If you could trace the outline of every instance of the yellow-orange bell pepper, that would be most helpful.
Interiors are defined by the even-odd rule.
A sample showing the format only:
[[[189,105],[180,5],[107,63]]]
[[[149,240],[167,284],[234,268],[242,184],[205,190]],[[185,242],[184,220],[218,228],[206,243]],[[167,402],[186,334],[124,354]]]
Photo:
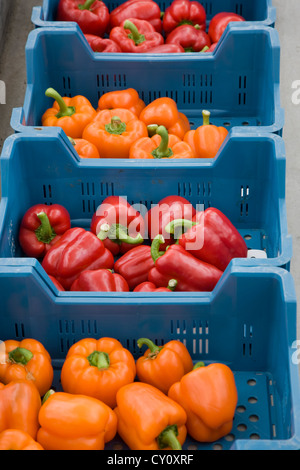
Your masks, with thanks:
[[[101,338],[97,340],[92,338],[85,338],[72,345],[68,352],[61,371],[61,381],[64,392],[87,395],[99,399],[111,407],[116,406],[116,393],[122,386],[134,381],[136,374],[136,370],[135,361],[130,351],[123,347],[121,343],[117,340],[112,338]]]
[[[110,110],[105,109],[99,111],[91,123],[86,126],[83,133],[83,138],[93,143],[97,148],[102,158],[129,158],[129,151],[133,142],[139,138],[148,136],[147,126],[133,113],[129,110],[124,108],[117,108]]]
[[[96,111],[89,100],[85,97],[81,95],[78,95],[71,98],[69,97],[62,97],[57,91],[52,88],[46,90],[46,96],[53,98],[55,100],[52,107],[46,110],[42,117],[42,126],[48,126],[61,127],[65,132],[67,136],[74,138],[81,138],[83,130],[94,117],[96,115]]]
[[[69,137],[69,139],[80,158],[100,158],[100,156],[98,150],[96,146],[90,142],[86,140],[81,138],[75,139],[73,139]]]
[[[42,446],[37,442],[27,433],[23,431],[16,429],[7,429],[0,433],[0,450],[14,450],[12,451],[21,450],[26,451],[44,450]]]
[[[209,121],[210,115],[209,111],[204,110],[202,113],[203,115],[203,125],[195,129],[190,130],[184,135],[183,140],[188,143],[193,150],[196,158],[214,158],[219,150],[224,141],[228,134],[228,130],[224,127],[220,126],[211,125]]]
[[[112,409],[102,402],[92,397],[81,395],[75,395],[63,392],[55,392],[49,391],[45,398],[39,413],[39,421],[40,427],[37,434],[37,440],[45,450],[103,450],[106,443],[112,440],[115,436],[117,428],[117,420],[116,415]]]
[[[35,440],[39,426],[38,419],[39,411],[41,407],[41,397],[35,385],[31,382],[21,380],[13,381],[6,385],[0,383],[0,432],[4,431],[7,429],[16,429],[21,430],[29,434]]]
[[[21,380],[26,380],[34,383],[42,397],[52,385],[53,375],[53,368],[50,355],[43,345],[38,341],[31,338],[26,338],[20,342],[15,340],[6,340],[1,344],[0,355],[0,381],[7,385],[10,381]]]
[[[131,450],[153,450],[166,449],[181,450],[182,446],[185,441],[187,433],[185,424],[187,419],[186,413],[182,407],[159,390],[151,385],[139,382],[134,382],[121,388],[117,394],[117,407],[114,409],[118,419],[118,433]]]
[[[124,108],[128,109],[132,112],[138,117],[143,109],[146,107],[145,103],[139,96],[138,92],[134,88],[129,88],[124,90],[117,90],[105,93],[100,98],[98,102],[98,107],[97,111],[105,109],[109,109]]]
[[[140,381],[150,384],[161,390],[162,392],[167,393],[169,389],[174,383],[179,381],[182,377],[193,369],[193,361],[185,345],[179,341],[175,340],[170,341],[163,346],[157,346],[150,340],[146,338],[140,338],[137,342],[138,347],[140,348],[145,344],[149,348],[145,351],[144,355],[137,359],[136,363],[137,375]]]
[[[168,133],[167,129],[163,126],[157,126],[156,133],[151,137],[143,137],[134,142],[130,147],[129,158],[132,159],[183,159],[196,158],[190,146],[175,135]]]
[[[193,370],[187,374],[178,382],[172,385],[168,392],[168,396],[180,404],[185,410],[187,414],[187,429],[190,436],[200,442],[213,442],[227,435],[231,430],[238,397],[237,390],[233,373],[229,367],[223,364],[215,363],[206,366],[200,362],[195,365]]]

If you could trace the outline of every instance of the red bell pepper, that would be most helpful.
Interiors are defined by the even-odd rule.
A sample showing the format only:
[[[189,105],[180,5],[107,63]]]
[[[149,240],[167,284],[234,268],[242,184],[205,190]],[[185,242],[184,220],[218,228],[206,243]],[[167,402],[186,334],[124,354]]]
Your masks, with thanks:
[[[103,1],[99,0],[60,0],[58,5],[56,19],[58,21],[76,22],[80,27],[83,33],[88,34],[94,34],[99,36],[103,36],[108,26],[110,16],[108,8]]]
[[[71,226],[70,216],[66,208],[58,204],[54,204],[49,206],[44,204],[37,204],[28,209],[23,216],[19,231],[19,243],[25,255],[38,258],[42,258],[47,252]]]
[[[156,31],[161,33],[162,31],[161,11],[159,5],[155,1],[151,0],[128,0],[123,3],[110,12],[110,16],[109,27],[110,31],[113,27],[120,26],[126,19],[135,18],[148,21],[153,25]]]
[[[151,241],[160,233],[164,238],[166,243],[160,248],[164,250],[166,246],[175,242],[174,237],[165,231],[165,226],[174,219],[186,219],[191,220],[196,213],[196,211],[192,205],[187,199],[180,196],[172,195],[166,197],[159,201],[159,203],[151,208],[145,215],[145,220],[147,225],[148,235]]]
[[[177,284],[177,280],[170,280],[168,286],[169,287],[161,287],[157,288],[155,284],[151,282],[147,281],[140,284],[134,288],[133,292],[172,292],[175,288]]]
[[[118,26],[114,27],[110,32],[109,38],[119,45],[122,51],[128,53],[143,53],[154,47],[164,44],[164,39],[162,35],[156,31],[149,21],[133,18],[128,18]]]
[[[201,3],[197,1],[185,0],[174,0],[166,9],[163,16],[163,29],[167,36],[172,30],[183,24],[188,24],[193,26],[198,25],[202,30],[206,31],[206,12],[204,8]]]
[[[184,53],[185,51],[183,47],[178,44],[168,44],[164,43],[164,44],[156,46],[146,51],[148,53]]]
[[[102,203],[92,217],[91,228],[92,233],[96,234],[100,240],[102,240],[104,244],[114,255],[123,254],[131,249],[135,246],[143,243],[143,238],[145,230],[145,224],[144,219],[140,213],[132,206],[128,202],[125,198],[114,196],[108,196]]]
[[[90,291],[113,292],[129,292],[129,287],[126,280],[122,276],[107,269],[100,269],[98,270],[87,270],[81,273],[77,279],[73,283],[70,289],[72,291]]]
[[[65,291],[65,289],[63,287],[53,276],[49,275],[49,277],[55,286],[59,291]]]
[[[42,262],[42,266],[48,274],[54,276],[67,291],[83,270],[91,270],[103,268],[112,269],[114,262],[114,258],[111,252],[105,248],[103,242],[92,233],[80,227],[68,229],[60,239],[47,253]]]
[[[213,17],[210,22],[208,30],[208,34],[210,38],[212,43],[216,43],[219,41],[227,26],[231,22],[242,22],[246,20],[242,16],[235,13],[227,12],[220,12]]]
[[[224,273],[216,267],[198,259],[188,252],[181,246],[176,244],[170,245],[164,253],[161,254],[159,246],[164,243],[163,237],[159,234],[153,241],[151,247],[151,252],[155,267],[150,270],[148,276],[148,280],[153,283],[158,287],[167,287],[170,280],[174,278],[177,282],[175,291],[185,291],[193,292],[212,291],[222,275]]]
[[[215,266],[224,271],[229,263],[234,258],[240,258],[247,257],[247,246],[244,239],[228,218],[218,209],[210,207],[204,211],[197,212],[191,221],[172,221],[165,229],[172,234],[178,226],[184,227],[188,230],[180,236],[178,240],[179,245],[185,249],[194,256],[199,259]]]
[[[105,38],[90,34],[85,34],[85,38],[86,38],[91,48],[94,52],[101,53],[113,53],[122,52],[121,48],[113,41],[111,39]]]
[[[166,44],[175,44],[179,45],[184,48],[185,52],[201,52],[205,46],[210,47],[211,41],[207,33],[196,26],[186,24],[179,26],[169,33],[166,39]]]
[[[135,288],[138,285],[148,280],[148,274],[150,269],[154,267],[154,262],[152,258],[151,251],[151,247],[146,245],[142,245],[135,247],[131,250],[123,255],[115,262],[114,269],[115,272],[121,274],[126,280],[131,290]]]

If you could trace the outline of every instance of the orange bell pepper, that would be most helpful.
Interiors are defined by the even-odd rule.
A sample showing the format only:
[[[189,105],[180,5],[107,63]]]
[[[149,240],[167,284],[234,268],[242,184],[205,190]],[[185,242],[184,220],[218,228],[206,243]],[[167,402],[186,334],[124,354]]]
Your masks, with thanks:
[[[63,97],[56,91],[52,88],[50,88],[45,91],[46,96],[53,98],[55,100],[52,107],[46,110],[42,117],[42,126],[57,126],[62,128],[69,137],[76,138],[81,138],[83,130],[96,114],[96,111],[90,102],[86,97],[79,95],[71,98],[69,97]]]
[[[169,134],[166,128],[162,125],[157,127],[156,134],[151,137],[143,137],[134,142],[130,147],[129,158],[132,159],[161,159],[165,158],[172,159],[180,159],[195,158],[194,153],[188,144],[175,135]]]
[[[147,126],[133,113],[129,110],[124,108],[117,108],[110,110],[100,110],[91,123],[87,125],[83,133],[83,138],[93,143],[97,148],[102,158],[129,158],[129,153],[130,147],[134,141],[142,137],[148,136]]]
[[[182,407],[159,390],[151,385],[139,382],[134,382],[121,388],[117,394],[117,406],[114,410],[118,419],[118,433],[131,450],[181,450],[186,438],[187,432],[185,424],[187,418],[186,413]]]
[[[45,450],[103,450],[106,443],[112,440],[115,436],[117,428],[117,420],[116,415],[112,409],[102,402],[92,397],[81,395],[75,395],[62,392],[55,392],[49,391],[44,400],[39,413],[39,421],[40,427],[37,434],[37,440]]]
[[[7,385],[10,381],[21,380],[26,380],[34,383],[42,397],[52,385],[53,375],[53,369],[49,353],[41,343],[35,339],[27,338],[20,342],[13,340],[7,340],[2,343],[0,354],[0,381]]]
[[[188,143],[193,150],[196,158],[214,158],[216,155],[228,134],[228,130],[223,126],[218,127],[214,125],[210,125],[209,119],[210,117],[210,112],[205,110],[202,112],[203,118],[203,125],[198,127],[197,129],[190,130],[184,135],[183,140]]]
[[[167,394],[169,389],[174,383],[179,381],[182,377],[193,369],[193,361],[185,345],[179,341],[175,340],[170,341],[163,346],[157,346],[150,340],[146,338],[140,338],[137,342],[138,347],[140,348],[145,344],[149,348],[145,351],[144,355],[137,359],[136,364],[137,376],[141,382],[144,382],[154,386]]]
[[[81,138],[75,139],[73,139],[69,137],[69,139],[80,158],[100,158],[99,152],[96,146],[90,142],[86,140]]]
[[[187,374],[178,382],[172,385],[168,392],[168,396],[180,404],[185,410],[187,414],[187,430],[191,437],[200,442],[213,442],[228,434],[231,430],[238,397],[234,376],[230,368],[224,364],[214,363],[206,366],[201,362],[195,365],[193,370]]]
[[[100,98],[98,102],[98,107],[97,111],[105,109],[109,109],[122,108],[128,109],[132,112],[138,117],[143,109],[146,107],[145,103],[139,96],[138,92],[134,88],[129,88],[124,90],[118,90],[105,93]]]
[[[102,401],[112,408],[116,405],[116,394],[119,388],[134,381],[136,374],[135,360],[129,350],[125,349],[118,340],[111,338],[102,338],[97,340],[92,338],[84,338],[70,347],[61,371],[61,381],[64,392],[87,395],[98,399]]]
[[[168,132],[178,136],[182,140],[185,134],[190,130],[190,125],[187,117],[183,113],[179,112],[176,102],[172,99],[167,97],[162,97],[157,99],[156,99],[146,106],[141,112],[139,117],[147,126],[152,125],[161,125],[167,128]]]
[[[44,450],[42,446],[37,442],[27,433],[23,431],[16,429],[8,429],[0,433],[0,450],[21,450],[25,451]]]
[[[0,383],[0,432],[4,431],[7,429],[16,429],[21,430],[29,434],[35,440],[39,426],[38,419],[39,411],[41,407],[41,397],[35,385],[31,382],[21,380],[13,381],[6,385]]]

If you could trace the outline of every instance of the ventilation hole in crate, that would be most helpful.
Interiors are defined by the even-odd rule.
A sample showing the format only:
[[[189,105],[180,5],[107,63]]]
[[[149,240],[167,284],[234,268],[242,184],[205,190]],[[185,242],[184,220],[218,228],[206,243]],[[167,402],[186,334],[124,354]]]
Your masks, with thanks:
[[[256,404],[258,401],[257,397],[251,396],[248,398],[248,402],[251,404]]]
[[[231,433],[225,436],[224,437],[225,440],[229,442],[231,442],[235,440],[235,438],[234,434]]]
[[[276,425],[274,423],[272,426],[272,430],[273,438],[276,439],[277,435],[276,429]]]
[[[223,450],[223,445],[220,443],[215,443],[212,445],[212,449],[214,450],[218,450],[217,451]]]
[[[237,430],[240,432],[244,432],[248,429],[247,428],[246,424],[242,423],[237,426]]]
[[[186,87],[195,87],[196,85],[195,74],[184,74],[183,77],[183,86]]]
[[[44,199],[51,199],[52,197],[52,188],[50,184],[46,185],[43,185],[43,193]]]
[[[244,234],[244,239],[247,240],[253,239],[251,238],[253,237],[249,234],[245,235]]]
[[[249,438],[252,440],[259,440],[260,438],[259,434],[255,433],[251,433],[253,434],[250,434]]]
[[[238,2],[235,6],[235,12],[240,15],[243,16],[243,4],[239,3]]]
[[[195,445],[193,444],[189,444],[191,445],[188,445],[187,449],[193,451],[191,450],[196,450],[199,448]]]
[[[15,337],[18,338],[25,338],[25,330],[24,325],[23,323],[17,324],[19,323],[15,323]]]
[[[247,382],[248,385],[252,387],[256,385],[256,383],[257,383],[255,379],[251,378],[253,379],[249,379]]]
[[[69,76],[65,77],[64,75],[63,80],[63,84],[64,94],[67,96],[71,97],[71,80]]]
[[[244,413],[246,411],[246,407],[244,405],[240,405],[236,407],[236,411],[239,413]]]
[[[249,421],[252,422],[257,422],[259,421],[259,417],[256,415],[250,415],[249,417]]]
[[[223,126],[228,127],[232,126],[230,125],[232,124],[228,121],[224,121],[226,122],[223,122]]]

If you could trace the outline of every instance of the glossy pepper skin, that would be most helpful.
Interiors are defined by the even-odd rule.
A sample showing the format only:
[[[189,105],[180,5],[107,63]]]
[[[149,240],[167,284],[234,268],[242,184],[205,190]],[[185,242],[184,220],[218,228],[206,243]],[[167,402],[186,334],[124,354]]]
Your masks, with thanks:
[[[0,432],[4,431],[7,429],[17,429],[26,432],[35,440],[39,426],[38,419],[39,411],[41,407],[41,398],[37,387],[32,382],[21,380],[13,381],[6,385],[0,384]]]
[[[161,13],[159,5],[155,1],[149,0],[129,0],[124,2],[113,10],[110,14],[110,20],[109,25],[110,29],[117,26],[120,26],[122,22],[129,18],[135,18],[147,21],[152,24],[157,32],[162,33],[162,28]]]
[[[135,246],[142,244],[144,240],[145,226],[144,218],[125,198],[117,196],[108,196],[100,205],[92,217],[90,229],[103,243],[112,253],[113,255],[124,254]]]
[[[116,406],[116,393],[121,387],[134,381],[136,374],[136,368],[135,361],[130,351],[123,347],[119,341],[113,338],[104,337],[99,339],[87,338],[81,340],[74,344],[69,350],[61,371],[61,382],[64,391],[69,393],[86,395],[96,398],[105,403],[112,408]]]
[[[148,50],[147,53],[159,54],[162,53],[183,53],[185,52],[184,48],[179,45],[175,44],[168,44],[164,43],[164,44],[157,46]]]
[[[215,158],[223,143],[228,135],[228,131],[225,127],[212,125],[209,120],[210,116],[210,112],[205,110],[202,112],[203,116],[203,124],[196,129],[189,130],[184,136],[183,140],[188,143],[193,150],[196,158]]]
[[[135,247],[128,252],[122,255],[115,263],[114,267],[114,271],[122,275],[126,280],[131,290],[135,288],[138,285],[148,280],[148,274],[151,268],[155,266],[151,254],[151,250],[150,246],[144,245],[139,246]]]
[[[78,138],[82,138],[83,131],[86,127],[96,115],[96,111],[88,99],[82,95],[78,95],[71,98],[69,97],[63,97],[52,88],[46,90],[46,96],[53,98],[55,100],[52,107],[46,110],[42,117],[42,125],[48,127],[48,126],[61,127],[68,137],[75,139]]]
[[[115,410],[118,420],[118,433],[131,450],[181,450],[186,438],[187,433],[185,424],[187,417],[183,408],[159,390],[151,385],[139,382],[135,382],[121,388],[117,394],[117,406]]]
[[[183,140],[184,134],[190,130],[190,125],[188,120],[186,116],[178,110],[176,101],[168,97],[162,97],[154,100],[145,107],[138,118],[148,126],[156,125],[154,126],[164,126],[168,130],[169,134],[173,134],[177,136]]]
[[[231,432],[238,396],[233,372],[229,367],[223,364],[215,363],[206,366],[202,363],[197,363],[192,371],[187,374],[178,382],[172,385],[168,392],[168,396],[180,404],[185,410],[187,414],[187,429],[190,436],[200,442],[214,442]]]
[[[76,227],[68,230],[54,246],[47,253],[42,262],[42,266],[48,274],[53,276],[58,280],[65,290],[68,290],[83,270],[91,270],[105,268],[112,269],[114,264],[114,259],[112,253],[106,249],[101,240],[94,234],[80,227]]]
[[[194,158],[194,153],[190,146],[175,135],[169,134],[167,130],[164,126],[157,126],[156,133],[151,137],[144,137],[134,142],[130,148],[129,159],[187,159]]]
[[[118,108],[114,109],[106,109],[98,111],[96,116],[92,122],[86,126],[83,132],[83,138],[93,143],[97,148],[102,158],[129,158],[129,153],[130,147],[135,140],[148,135],[147,126],[133,113],[130,110],[122,108]]]
[[[206,13],[204,8],[201,3],[197,1],[185,0],[174,0],[166,9],[164,13],[163,20],[163,29],[167,35],[173,30],[177,27],[184,24],[188,24],[193,26],[198,25],[201,29],[205,31],[206,27]]]
[[[193,361],[185,345],[179,341],[175,340],[167,342],[164,346],[156,346],[152,341],[147,338],[139,338],[136,345],[141,349],[144,344],[148,347],[143,356],[139,357],[136,362],[137,377],[142,382],[150,384],[167,394],[169,389],[175,382],[179,381],[182,377],[193,369]]]
[[[150,270],[148,276],[148,280],[153,283],[158,287],[166,287],[171,279],[175,279],[177,283],[175,291],[185,291],[193,292],[212,291],[221,277],[223,272],[213,265],[204,262],[196,258],[181,246],[176,244],[170,245],[163,254],[159,253],[159,244],[164,242],[163,236],[158,235],[152,243],[151,249],[153,258],[155,262],[155,267]]]
[[[122,24],[111,29],[109,38],[118,44],[123,53],[143,53],[156,46],[164,44],[164,39],[162,35],[154,29],[154,27],[148,21],[134,18],[130,18],[121,23]]]
[[[97,270],[87,270],[81,273],[77,279],[73,283],[69,291],[102,292],[129,292],[129,287],[126,280],[123,277],[116,273],[112,273],[111,270],[103,269]]]
[[[152,282],[146,281],[145,281],[134,288],[133,292],[166,292],[170,293],[171,292],[175,289],[176,285],[176,282],[170,282],[168,287],[166,289],[165,287],[157,288]]]
[[[45,204],[36,204],[28,209],[23,216],[20,226],[19,233],[19,243],[25,255],[37,258],[43,258],[47,252],[71,226],[71,222],[69,213],[66,208],[58,204],[54,204],[49,206]]]
[[[204,47],[211,47],[211,41],[207,33],[201,29],[197,25],[193,26],[188,24],[184,24],[176,28],[169,33],[166,39],[166,44],[174,44],[179,45],[184,48],[185,53],[194,52],[201,52]]]
[[[40,427],[37,434],[37,440],[45,450],[103,450],[106,443],[110,441],[115,437],[117,424],[116,416],[113,410],[102,402],[92,397],[84,395],[75,395],[63,392],[56,392],[47,394],[47,398],[43,403],[38,416]]]
[[[235,13],[229,12],[220,12],[213,17],[210,22],[208,30],[208,35],[210,36],[212,43],[216,43],[219,41],[227,26],[231,22],[241,22],[245,21],[244,17]]]
[[[44,450],[41,445],[37,442],[27,433],[23,431],[15,429],[7,429],[0,433],[0,450],[14,450],[14,451],[18,450],[29,451]]]
[[[165,232],[165,228],[173,219],[184,219],[191,220],[196,213],[196,210],[190,202],[185,197],[174,195],[170,195],[160,200],[157,205],[151,207],[145,216],[145,218],[148,234],[151,241],[153,241],[156,236],[160,234],[164,237],[165,244],[161,245],[161,250],[165,249],[167,245],[175,243],[176,239],[169,233]]]
[[[85,34],[85,37],[94,53],[118,53],[122,52],[121,48],[113,41],[112,40],[108,38],[104,38],[91,34]]]
[[[135,89],[131,88],[126,89],[118,90],[108,92],[103,94],[100,98],[98,102],[98,107],[97,111],[107,109],[123,108],[127,109],[139,117],[141,110],[146,106],[144,101],[140,98],[138,93]]]
[[[41,396],[45,394],[52,385],[53,375],[53,369],[50,355],[43,345],[43,344],[36,340],[31,338],[27,338],[21,341],[11,340],[4,341],[1,346],[0,357],[0,381],[5,384],[7,384],[12,381],[21,380],[29,381],[35,384]]]
[[[59,21],[69,21],[76,22],[80,27],[83,33],[92,34],[99,36],[103,36],[109,24],[109,12],[108,8],[103,1],[99,0],[60,0],[58,6],[56,20]]]
[[[186,227],[186,231],[179,237],[178,241],[179,245],[185,249],[198,259],[215,266],[223,272],[233,258],[246,258],[248,249],[245,240],[227,217],[218,209],[211,207],[203,211],[197,212],[191,221],[174,221],[165,229],[174,232],[174,226]]]
[[[100,156],[98,150],[95,145],[88,141],[84,139],[75,139],[69,138],[70,141],[74,147],[80,158],[100,158]]]

